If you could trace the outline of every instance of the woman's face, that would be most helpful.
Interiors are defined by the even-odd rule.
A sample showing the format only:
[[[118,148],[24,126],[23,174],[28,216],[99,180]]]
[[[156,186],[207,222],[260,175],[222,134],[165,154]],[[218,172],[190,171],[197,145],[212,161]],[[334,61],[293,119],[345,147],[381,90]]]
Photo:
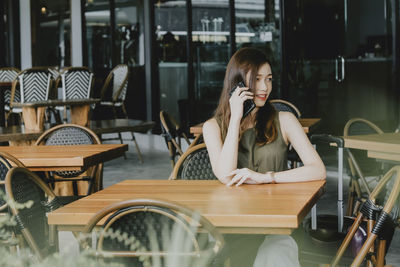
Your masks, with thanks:
[[[254,92],[254,101],[257,107],[263,107],[266,102],[272,90],[272,73],[270,65],[266,63],[260,67],[257,74],[255,88],[253,88]],[[251,73],[249,72],[246,76],[246,84],[249,84],[250,78]]]

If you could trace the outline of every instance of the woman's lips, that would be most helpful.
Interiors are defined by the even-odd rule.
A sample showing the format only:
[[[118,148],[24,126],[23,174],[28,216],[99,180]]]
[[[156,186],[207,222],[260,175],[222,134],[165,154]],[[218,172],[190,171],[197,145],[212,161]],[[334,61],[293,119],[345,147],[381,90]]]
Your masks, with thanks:
[[[257,94],[256,97],[257,98],[264,101],[267,99],[267,95],[265,94]]]

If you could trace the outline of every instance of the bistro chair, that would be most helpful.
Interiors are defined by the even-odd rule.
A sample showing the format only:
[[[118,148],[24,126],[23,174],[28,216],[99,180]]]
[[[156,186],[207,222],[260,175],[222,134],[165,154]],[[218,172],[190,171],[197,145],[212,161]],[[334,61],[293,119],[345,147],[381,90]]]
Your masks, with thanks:
[[[13,82],[13,81],[17,76],[20,71],[19,69],[11,67],[7,68],[0,68],[0,83],[3,82]],[[4,90],[4,109],[7,115],[11,110],[10,106],[11,94],[11,89],[8,89]],[[15,100],[16,102],[20,102],[20,93],[19,89],[15,91]],[[6,120],[6,124],[7,126],[7,122]],[[17,112],[20,113],[21,111]],[[5,117],[8,118],[8,116]]]
[[[270,100],[270,102],[277,111],[283,111],[290,112],[299,119],[301,117],[301,113],[297,107],[293,104],[285,100],[279,99],[273,99],[275,100]],[[296,163],[301,162],[301,160],[297,153],[292,147],[293,146],[289,145],[288,154],[287,153],[288,160],[291,164],[291,168],[296,168],[298,164]]]
[[[124,104],[127,92],[129,76],[129,70],[127,64],[118,64],[115,68],[111,70],[101,90],[101,100],[100,105],[105,106],[112,107],[112,110],[114,119],[118,119],[116,108],[121,108],[124,115],[124,118],[128,119],[128,115]],[[143,160],[141,152],[135,137],[134,132],[130,132],[131,136],[131,140],[134,142],[138,155],[140,162],[143,163]],[[112,140],[119,140],[122,145],[123,141],[121,132],[118,132],[118,138],[111,138],[101,139],[105,141]],[[125,160],[127,155],[124,155]]]
[[[6,193],[8,198],[14,203],[21,204],[25,204],[29,201],[33,202],[32,206],[23,208],[17,208],[14,204],[10,204],[10,210],[17,223],[15,231],[22,241],[29,246],[39,259],[43,259],[47,255],[56,251],[58,243],[55,228],[47,224],[47,220],[46,213],[55,210],[61,206],[61,205],[53,192],[37,175],[23,167],[13,167],[7,174],[5,182]]]
[[[46,178],[47,182],[52,185],[57,195],[65,195],[63,188],[70,188],[70,184],[72,183],[73,192],[74,192],[73,196],[80,197],[84,193],[84,195],[88,195],[101,189],[102,189],[102,169],[103,165],[101,164],[91,167],[86,170],[74,171],[62,171],[46,172]],[[72,124],[60,124],[44,132],[36,141],[35,145],[61,145],[65,146],[74,145],[100,144],[101,142],[97,135],[91,130],[83,126]],[[81,186],[85,187],[85,183],[87,184],[87,188],[86,192],[79,192],[77,182]],[[60,182],[64,183],[59,187],[55,187],[55,183]],[[67,203],[70,200],[75,200],[75,198],[70,199],[65,198]]]
[[[14,80],[12,84],[10,103],[11,110],[6,114],[6,122],[10,114],[18,111],[21,115],[22,109],[17,109],[12,106],[12,102],[18,102],[22,103],[44,101],[48,100],[50,90],[53,84],[53,79],[51,74],[47,68],[39,67],[35,67],[21,71]],[[18,87],[19,85],[20,99],[18,99]],[[22,115],[21,118],[22,121]]]
[[[90,98],[91,90],[93,86],[93,74],[88,68],[84,67],[68,67],[63,70],[60,74],[62,87],[62,99],[65,100],[82,99],[86,99]],[[60,107],[64,112],[63,120],[65,124],[67,121],[67,114],[66,107]]]
[[[16,158],[8,153],[4,152],[0,152],[0,191],[4,193],[5,193],[5,179],[8,172],[13,166],[24,167],[25,167],[23,163],[21,162]],[[2,212],[6,211],[7,205],[4,199],[0,198],[0,212]]]
[[[105,220],[97,236],[97,243],[95,248],[97,257],[114,262],[121,262],[131,266],[142,266],[140,259],[146,258],[153,263],[149,266],[165,266],[165,262],[178,262],[183,266],[207,266],[221,250],[224,245],[224,238],[206,218],[190,209],[172,202],[152,199],[132,199],[113,204],[102,209],[90,219],[83,232],[91,233],[96,225]],[[121,234],[124,238],[112,237],[110,231]],[[84,249],[93,243],[87,240],[83,244]],[[199,261],[204,264],[196,265]],[[201,228],[201,232],[196,231]]]
[[[173,117],[169,115],[166,111],[162,110],[160,112],[160,116],[162,135],[164,138],[170,154],[170,158],[172,167],[176,166],[175,165],[175,159],[178,152],[180,156],[183,154],[181,147],[181,138],[184,138],[188,145],[190,145],[190,142],[186,135],[184,131],[179,125]]]
[[[365,259],[368,263],[368,266],[384,266],[384,260],[387,249],[389,247],[399,215],[400,173],[400,166],[395,166],[387,172],[379,182],[371,193],[368,198],[363,204],[353,224],[349,230],[344,240],[338,250],[336,255],[329,266],[337,266],[346,249],[349,245],[362,221],[366,219],[369,226],[367,237],[357,254],[351,266],[360,266]]]
[[[126,96],[128,86],[129,72],[127,64],[120,64],[113,68],[107,77],[105,82],[101,90],[101,100],[100,105],[112,107],[114,118],[117,118],[117,114],[116,109],[117,107],[121,108],[125,118],[128,118],[127,112],[124,103]],[[107,97],[107,94],[111,94],[111,99]],[[112,90],[110,93],[110,89]]]
[[[377,177],[384,169],[383,163],[376,162],[374,159],[367,158],[365,151],[358,151],[345,148],[350,175],[350,187],[346,215],[351,216],[355,215],[357,212],[362,198],[368,196],[371,192],[370,186],[365,177],[365,171],[370,175]],[[365,134],[380,134],[384,132],[375,124],[365,119],[359,118],[352,118],[345,124],[343,135],[347,136]],[[360,164],[361,161],[365,164]]]
[[[171,174],[169,179],[196,180],[217,180],[217,177],[214,175],[208,153],[205,143],[201,143],[190,148],[180,157],[175,166]]]
[[[293,113],[297,118],[299,118],[301,117],[301,113],[297,107],[293,104],[288,101],[280,99],[274,99],[269,101],[274,107],[276,110],[281,111],[285,111]]]

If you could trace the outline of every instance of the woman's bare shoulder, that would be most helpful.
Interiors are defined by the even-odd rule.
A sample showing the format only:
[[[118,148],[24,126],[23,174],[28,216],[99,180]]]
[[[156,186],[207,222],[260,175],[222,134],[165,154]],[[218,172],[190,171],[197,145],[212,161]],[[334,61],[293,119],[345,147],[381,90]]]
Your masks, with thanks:
[[[214,130],[219,129],[219,126],[216,119],[214,118],[212,118],[208,120],[203,124],[203,131],[206,130],[204,131],[210,130]]]

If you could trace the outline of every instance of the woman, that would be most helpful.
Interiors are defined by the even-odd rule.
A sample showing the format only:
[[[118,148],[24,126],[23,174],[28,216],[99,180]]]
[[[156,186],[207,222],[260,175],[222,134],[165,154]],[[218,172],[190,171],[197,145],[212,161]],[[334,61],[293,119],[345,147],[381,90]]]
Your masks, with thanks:
[[[223,89],[220,98],[219,104],[215,112],[215,116],[206,122],[203,127],[203,134],[214,173],[221,182],[230,186],[234,184],[238,186],[243,183],[252,184],[302,182],[326,178],[326,171],[323,163],[308,139],[296,117],[291,112],[277,112],[267,100],[272,90],[272,71],[265,54],[257,49],[249,48],[244,48],[237,51],[232,57],[228,64],[225,76]],[[279,238],[268,236],[260,247],[254,266],[265,266],[267,261],[271,261],[273,255],[277,259],[287,256],[282,254],[280,248],[270,243],[280,244],[291,243],[294,251],[293,255],[297,256],[297,246],[290,237],[284,236]],[[287,149],[289,142],[298,154],[304,165],[295,169],[287,170]],[[255,107],[249,115],[243,118],[243,102],[249,99],[254,101]],[[230,95],[231,90],[240,82],[244,82],[246,86],[238,88]],[[293,267],[298,265],[297,259],[292,259]],[[281,259],[280,266],[284,266]]]

